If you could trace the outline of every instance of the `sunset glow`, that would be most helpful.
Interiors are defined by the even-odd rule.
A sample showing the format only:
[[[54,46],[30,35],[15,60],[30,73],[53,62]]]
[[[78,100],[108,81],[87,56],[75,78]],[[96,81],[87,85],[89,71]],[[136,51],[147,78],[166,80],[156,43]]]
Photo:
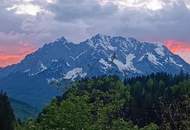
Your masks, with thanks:
[[[0,65],[1,67],[5,67],[5,66],[19,62],[22,58],[23,59],[25,55],[0,55]]]
[[[14,48],[14,52],[13,51],[12,47],[11,49],[10,47],[10,52],[5,52],[1,51],[4,49],[0,48],[0,67],[5,67],[9,65],[18,63],[19,62],[23,59],[24,59],[25,56],[31,53],[36,50],[34,47],[24,46],[26,47],[18,48]]]
[[[15,48],[15,52],[18,52],[14,54],[8,53],[7,54],[0,52],[0,67],[4,67],[8,65],[14,64],[20,62],[26,55],[31,53],[32,52],[36,50],[34,47],[24,46],[26,47],[19,48]],[[187,61],[189,64],[190,62],[190,44],[183,42],[172,40],[167,40],[166,39],[165,44],[173,53],[177,54]]]
[[[180,56],[188,62],[190,63],[190,44],[185,42],[183,42],[172,40],[167,40],[166,42],[165,40],[165,45],[174,53],[179,55]]]
[[[21,60],[28,54],[40,47],[45,43],[51,42],[59,37],[63,36],[72,41],[80,41],[98,33],[102,34],[117,35],[128,37],[133,37],[135,38],[154,42],[154,40],[163,42],[165,39],[165,44],[172,52],[181,56],[185,60],[190,63],[190,39],[189,35],[190,31],[189,21],[190,15],[190,0],[81,0],[79,3],[79,0],[2,0],[0,6],[0,20],[2,24],[0,26],[0,67],[2,67],[17,63]],[[185,42],[180,42],[184,40]]]
[[[190,130],[190,0],[0,0],[0,130],[37,130],[41,129],[50,130],[64,129],[73,130],[90,130],[94,129],[101,130],[109,129],[114,130],[122,130],[126,129],[137,130],[154,130],[161,129],[176,130],[185,129]]]

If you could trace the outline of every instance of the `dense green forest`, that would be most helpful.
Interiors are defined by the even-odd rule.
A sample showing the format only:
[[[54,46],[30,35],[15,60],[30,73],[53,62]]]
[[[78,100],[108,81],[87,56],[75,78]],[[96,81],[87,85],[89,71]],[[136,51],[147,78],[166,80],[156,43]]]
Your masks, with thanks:
[[[52,100],[52,101],[39,115],[36,119],[20,122],[16,124],[16,130],[87,130],[190,130],[190,82],[189,75],[182,73],[178,76],[174,76],[163,73],[158,73],[147,76],[142,76],[134,78],[126,79],[122,81],[117,77],[113,76],[97,77],[74,82],[63,95]],[[0,128],[2,130],[8,130],[4,129]]]

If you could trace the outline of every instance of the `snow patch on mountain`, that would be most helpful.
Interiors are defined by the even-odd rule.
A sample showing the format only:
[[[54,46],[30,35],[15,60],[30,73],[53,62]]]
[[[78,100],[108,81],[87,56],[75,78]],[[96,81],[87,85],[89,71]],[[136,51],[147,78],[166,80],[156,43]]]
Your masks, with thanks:
[[[141,56],[138,61],[140,62],[141,61],[145,58],[145,56]]]
[[[64,79],[67,79],[74,80],[78,77],[82,78],[86,77],[87,73],[84,73],[82,68],[75,68],[69,71],[65,74]]]
[[[150,62],[156,65],[160,65],[162,64],[158,62],[156,56],[151,53],[147,53],[148,59]]]
[[[47,68],[42,62],[40,65],[40,72],[42,72],[46,70],[47,70]]]
[[[172,63],[180,67],[183,67],[183,65],[177,64],[172,57],[169,57],[170,64],[171,63]]]
[[[126,70],[126,68],[125,64],[120,61],[116,59],[115,60],[114,58],[113,63],[118,67],[119,71],[124,72],[122,71]]]
[[[84,51],[79,54],[79,55],[74,58],[74,61],[78,59],[88,51]]]
[[[128,70],[130,70],[135,71],[136,69],[133,64],[133,60],[136,56],[134,54],[130,54],[126,56],[126,64],[125,65]]]
[[[31,71],[31,69],[26,69],[26,70],[22,72],[27,73]]]
[[[54,78],[55,77],[51,77],[53,78],[47,79],[48,84],[57,83],[59,82],[59,80]]]
[[[99,61],[99,64],[100,62],[103,66],[103,69],[106,70],[112,66],[112,65],[108,63],[108,62],[101,58]]]
[[[158,47],[154,49],[157,54],[163,57],[165,56],[164,49],[163,45],[159,44],[157,45]]]
[[[118,59],[114,59],[113,62],[118,68],[121,72],[128,71],[134,71],[138,70],[134,67],[133,62],[134,57],[135,59],[135,55],[133,54],[129,54],[127,55],[126,56],[126,63],[125,64],[119,60]]]
[[[103,48],[105,50],[113,51],[117,50],[117,47],[112,46],[110,42],[110,37],[108,36],[103,35],[99,34],[96,35],[96,36],[89,40],[87,40],[91,42],[87,43],[92,47],[96,49],[99,47]],[[96,39],[96,42],[93,41],[93,39]]]
[[[67,62],[66,63],[66,64],[69,68],[71,65]]]
[[[52,62],[58,62],[58,60],[56,59],[52,59]]]

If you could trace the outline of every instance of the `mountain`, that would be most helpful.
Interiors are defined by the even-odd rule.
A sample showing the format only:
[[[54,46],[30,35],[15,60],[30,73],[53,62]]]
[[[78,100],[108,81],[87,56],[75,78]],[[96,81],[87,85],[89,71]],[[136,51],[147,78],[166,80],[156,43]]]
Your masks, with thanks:
[[[37,117],[37,115],[39,112],[37,109],[28,104],[14,99],[10,99],[11,105],[14,111],[16,117],[22,120],[24,120],[28,118],[32,118]]]
[[[97,35],[78,44],[67,41],[64,37],[60,38],[53,42],[46,44],[35,52],[25,57],[20,63],[6,67],[7,68],[0,69],[0,89],[2,89],[8,93],[10,97],[12,97],[20,101],[26,102],[34,107],[41,108],[49,102],[53,97],[59,93],[60,89],[51,85],[52,81],[56,81],[61,79],[65,84],[78,79],[86,77],[98,76],[107,75],[117,75],[122,79],[126,77],[131,77],[139,75],[146,75],[151,73],[160,72],[165,72],[174,74],[178,73],[182,70],[189,73],[190,71],[190,65],[177,55],[175,55],[167,49],[164,45],[157,43],[142,42],[137,40],[133,38],[126,38],[118,36],[114,37],[109,36],[105,35],[97,34]]]

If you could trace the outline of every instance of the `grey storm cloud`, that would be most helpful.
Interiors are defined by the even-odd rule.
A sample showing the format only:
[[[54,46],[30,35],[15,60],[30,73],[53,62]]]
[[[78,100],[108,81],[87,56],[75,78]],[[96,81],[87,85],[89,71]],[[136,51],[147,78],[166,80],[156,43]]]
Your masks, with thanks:
[[[97,0],[60,0],[56,2],[58,3],[56,4],[51,5],[50,4],[49,9],[56,14],[56,18],[59,20],[61,20],[71,22],[77,20],[87,20],[91,19],[98,20],[104,19],[109,16],[112,15],[117,12],[118,8],[116,5],[112,4],[111,3],[104,6],[101,6],[97,1]]]
[[[185,4],[184,1],[176,1],[171,5],[166,3],[170,1],[165,1],[165,5],[163,9],[155,11],[150,10],[146,9],[141,9],[129,7],[124,8],[121,10],[114,4],[110,3],[106,5],[102,6],[94,0],[91,1],[87,0],[74,0],[71,2],[68,0],[59,0],[56,4],[50,5],[49,9],[56,15],[56,20],[63,22],[72,22],[78,24],[80,24],[76,22],[84,23],[86,30],[86,34],[93,34],[98,32],[112,34],[116,35],[133,36],[142,39],[159,40],[172,39],[190,41],[190,36],[189,38],[190,30],[190,11]]]
[[[5,4],[0,4],[0,21],[4,23],[0,25],[0,34],[7,34],[10,38],[10,35],[15,35],[20,36],[20,40],[27,40],[38,45],[55,39],[61,36],[64,36],[70,40],[75,41],[80,41],[85,39],[97,33],[100,33],[114,35],[120,35],[133,37],[144,40],[157,40],[162,41],[170,39],[190,42],[190,36],[189,38],[190,30],[190,10],[185,3],[187,0],[161,0],[164,4],[162,9],[154,11],[146,8],[139,8],[127,6],[122,8],[114,1],[100,4],[99,0],[58,0],[54,3],[47,3],[47,0],[29,1],[23,0],[3,0]],[[34,16],[30,16],[26,14],[16,14],[14,10],[8,11],[7,8],[17,4],[24,3],[22,2],[33,4],[39,6],[41,10],[38,14]],[[148,0],[138,0],[139,4],[141,4],[145,1],[150,1]],[[171,5],[171,1],[176,1],[174,2]],[[0,40],[0,44],[4,44]]]
[[[6,6],[5,6],[2,4],[0,4],[0,24],[1,22],[0,27],[0,31],[3,32],[9,32],[13,31],[18,32],[22,31],[20,29],[21,24],[23,20],[22,17],[15,15],[13,12],[9,11],[6,10]]]
[[[161,40],[170,39],[181,40],[190,41],[190,36],[189,38],[190,30],[190,23],[189,25],[190,19],[190,10],[186,8],[185,4],[179,3],[173,6],[170,6],[158,11],[146,12],[148,11],[129,11],[126,9],[127,14],[123,14],[122,17],[123,24],[118,25],[118,29],[117,31],[122,33],[123,34],[131,34],[138,37],[148,39],[152,38],[152,40],[156,40],[154,39]]]

